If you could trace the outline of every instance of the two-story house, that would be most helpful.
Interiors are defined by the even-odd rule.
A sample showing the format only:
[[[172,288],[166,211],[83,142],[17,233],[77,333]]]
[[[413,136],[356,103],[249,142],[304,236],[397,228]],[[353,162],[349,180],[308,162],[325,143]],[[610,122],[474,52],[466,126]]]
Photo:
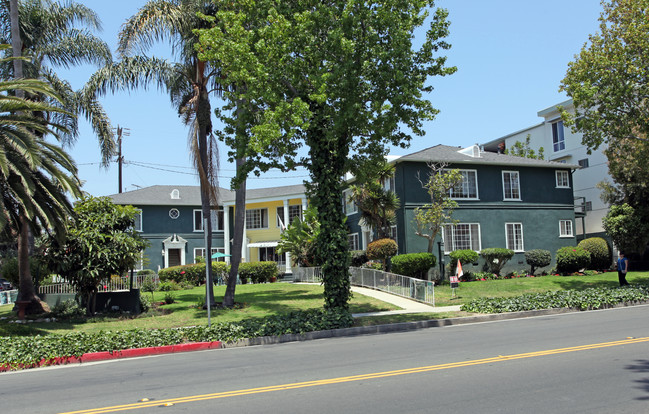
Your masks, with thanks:
[[[424,178],[428,176],[429,170],[427,163],[447,163],[446,169],[459,169],[463,178],[462,182],[453,189],[451,195],[458,205],[451,217],[459,222],[454,225],[446,225],[438,236],[438,242],[443,240],[443,252],[446,256],[452,251],[462,249],[480,250],[491,247],[500,247],[512,249],[516,254],[505,269],[520,270],[526,268],[524,252],[531,249],[543,249],[551,251],[553,255],[562,246],[576,245],[575,232],[575,216],[572,183],[572,175],[577,166],[568,164],[524,158],[482,151],[477,145],[465,149],[442,145],[438,145],[427,149],[392,160],[395,166],[395,175],[389,185],[400,199],[401,205],[396,212],[396,226],[392,231],[401,254],[427,251],[428,240],[415,234],[414,216],[415,209],[431,202],[428,192],[422,187],[418,177]],[[348,216],[350,248],[364,249],[373,237],[371,231],[359,224],[359,213],[348,198],[344,196],[344,208]],[[438,255],[436,242],[434,254]]]
[[[200,190],[198,186],[158,185],[109,196],[115,204],[136,206],[141,212],[136,224],[136,228],[149,243],[143,254],[143,260],[139,268],[159,269],[173,266],[194,263],[199,256],[205,256],[205,238],[201,205]],[[277,254],[276,249],[281,232],[292,219],[301,216],[306,207],[305,187],[301,184],[263,189],[255,189],[246,191],[246,226],[242,251],[242,261],[276,261],[282,271],[290,272],[290,257]],[[217,260],[228,261],[231,254],[234,225],[235,192],[220,187],[218,197],[220,206],[213,208],[211,216],[212,230],[212,255],[219,253]]]
[[[572,99],[539,111],[537,115],[544,120],[535,125],[488,142],[483,145],[485,150],[496,152],[499,144],[504,142],[506,148],[510,148],[517,142],[525,143],[528,135],[530,139],[530,148],[536,151],[543,147],[545,159],[552,161],[570,164],[578,164],[581,168],[573,172],[573,180],[575,203],[577,210],[576,234],[579,240],[589,237],[606,237],[602,224],[602,218],[608,213],[608,207],[600,198],[601,191],[596,187],[597,183],[605,180],[612,181],[608,172],[607,159],[603,152],[607,145],[601,146],[598,150],[589,152],[586,146],[582,144],[582,133],[573,133],[571,129],[564,126],[559,108],[574,113],[574,107]]]

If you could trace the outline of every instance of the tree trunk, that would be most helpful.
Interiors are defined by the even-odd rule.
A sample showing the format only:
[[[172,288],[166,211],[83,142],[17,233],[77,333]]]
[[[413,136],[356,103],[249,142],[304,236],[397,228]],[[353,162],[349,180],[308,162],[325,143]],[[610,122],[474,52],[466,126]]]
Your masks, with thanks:
[[[11,28],[12,48],[13,58],[22,56],[22,42],[20,36],[19,15],[18,0],[10,0],[10,12]],[[13,60],[14,72],[14,78],[16,79],[23,78],[23,62],[18,59]],[[21,90],[17,90],[16,95],[24,99],[24,92]]]
[[[30,270],[29,259],[29,226],[27,217],[23,214],[20,217],[20,227],[18,235],[18,259],[19,281],[19,291],[17,301],[21,301],[30,302],[26,309],[26,314],[37,314],[49,311],[49,309],[45,303],[40,301],[36,294]]]
[[[234,230],[231,260],[231,267],[223,303],[223,306],[228,307],[234,306],[234,301],[237,278],[239,266],[241,262],[243,241],[245,225],[246,188],[246,180],[242,180],[236,190],[235,201]],[[236,159],[236,167],[238,173],[246,161],[245,157]]]
[[[308,132],[307,143],[310,149],[311,171],[313,182],[311,197],[312,203],[316,207],[318,219],[321,225],[319,235],[316,241],[316,254],[322,265],[324,287],[325,309],[337,308],[348,309],[348,303],[351,296],[349,273],[350,256],[346,225],[340,197],[342,193],[341,178],[345,172],[345,165],[349,149],[346,140],[342,137],[331,138],[327,136],[328,126],[325,119],[313,119],[311,128]],[[316,108],[312,113],[319,114]]]

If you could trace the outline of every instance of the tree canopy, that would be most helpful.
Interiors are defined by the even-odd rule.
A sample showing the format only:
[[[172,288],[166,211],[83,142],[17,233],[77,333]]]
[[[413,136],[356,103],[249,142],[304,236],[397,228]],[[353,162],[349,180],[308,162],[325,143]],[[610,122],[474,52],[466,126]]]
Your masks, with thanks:
[[[74,284],[78,293],[84,298],[89,312],[93,312],[92,299],[97,291],[99,282],[114,275],[120,275],[133,268],[140,259],[142,251],[146,246],[146,241],[140,237],[134,228],[135,220],[138,210],[131,206],[114,205],[107,197],[96,198],[90,196],[84,198],[74,206],[74,217],[68,221],[66,237],[60,240],[50,236],[46,241],[46,260],[50,269],[58,273]]]
[[[612,0],[603,4],[604,9],[599,19],[599,31],[591,36],[573,62],[569,63],[567,73],[561,84],[560,90],[565,92],[573,99],[576,113],[571,114],[566,111],[562,114],[567,125],[573,125],[573,131],[583,133],[583,143],[592,149],[596,149],[603,143],[613,144],[622,139],[631,139],[646,140],[649,136],[649,70],[649,0]]]
[[[443,39],[448,33],[447,11],[441,9],[431,10],[434,1],[413,0],[347,1],[304,0],[289,2],[274,0],[235,2],[218,0],[216,17],[208,18],[215,27],[200,31],[199,58],[218,63],[233,89],[225,94],[228,102],[221,114],[231,130],[250,137],[248,160],[253,165],[266,165],[268,159],[289,168],[304,164],[310,172],[312,183],[309,187],[310,202],[317,208],[321,229],[316,245],[317,256],[324,258],[325,307],[347,307],[350,294],[347,271],[349,262],[347,235],[341,201],[343,175],[368,159],[380,162],[385,154],[387,145],[407,146],[412,135],[424,135],[423,122],[434,118],[438,112],[424,94],[432,91],[431,76],[452,74],[456,68],[445,66],[446,58],[437,53],[450,47]],[[414,32],[428,21],[429,25],[422,43],[415,48]]]

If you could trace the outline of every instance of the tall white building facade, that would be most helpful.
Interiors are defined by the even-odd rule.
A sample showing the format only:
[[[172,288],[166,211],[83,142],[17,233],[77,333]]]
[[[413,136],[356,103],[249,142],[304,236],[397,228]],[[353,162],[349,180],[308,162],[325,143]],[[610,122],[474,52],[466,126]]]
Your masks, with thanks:
[[[600,236],[604,232],[601,219],[608,213],[608,207],[600,198],[601,191],[595,185],[603,180],[612,181],[608,171],[607,159],[603,152],[606,147],[602,146],[589,154],[587,148],[582,143],[582,133],[572,133],[570,128],[564,126],[560,115],[559,106],[569,111],[574,111],[572,99],[539,111],[537,115],[544,120],[538,124],[488,142],[484,144],[484,150],[497,152],[499,143],[505,142],[505,148],[510,148],[518,141],[524,144],[529,136],[530,140],[529,147],[537,151],[543,147],[545,160],[581,165],[579,170],[574,171],[572,178],[574,191],[576,219],[576,234],[578,238],[596,236]]]

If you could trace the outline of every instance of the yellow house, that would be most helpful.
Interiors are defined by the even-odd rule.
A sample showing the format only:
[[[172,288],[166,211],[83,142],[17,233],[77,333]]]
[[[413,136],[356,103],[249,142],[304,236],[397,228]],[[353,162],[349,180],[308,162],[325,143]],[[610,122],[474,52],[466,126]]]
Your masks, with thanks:
[[[246,222],[242,252],[242,261],[246,262],[265,261],[273,261],[277,262],[281,272],[292,274],[290,254],[278,254],[276,250],[282,230],[296,217],[301,217],[307,206],[304,184],[278,187],[246,190]],[[223,200],[224,224],[224,240],[229,241],[233,238],[230,232],[233,228],[234,210],[234,193],[231,199]],[[230,256],[231,242],[226,242],[225,247],[225,254]],[[225,261],[230,261],[228,256]]]

